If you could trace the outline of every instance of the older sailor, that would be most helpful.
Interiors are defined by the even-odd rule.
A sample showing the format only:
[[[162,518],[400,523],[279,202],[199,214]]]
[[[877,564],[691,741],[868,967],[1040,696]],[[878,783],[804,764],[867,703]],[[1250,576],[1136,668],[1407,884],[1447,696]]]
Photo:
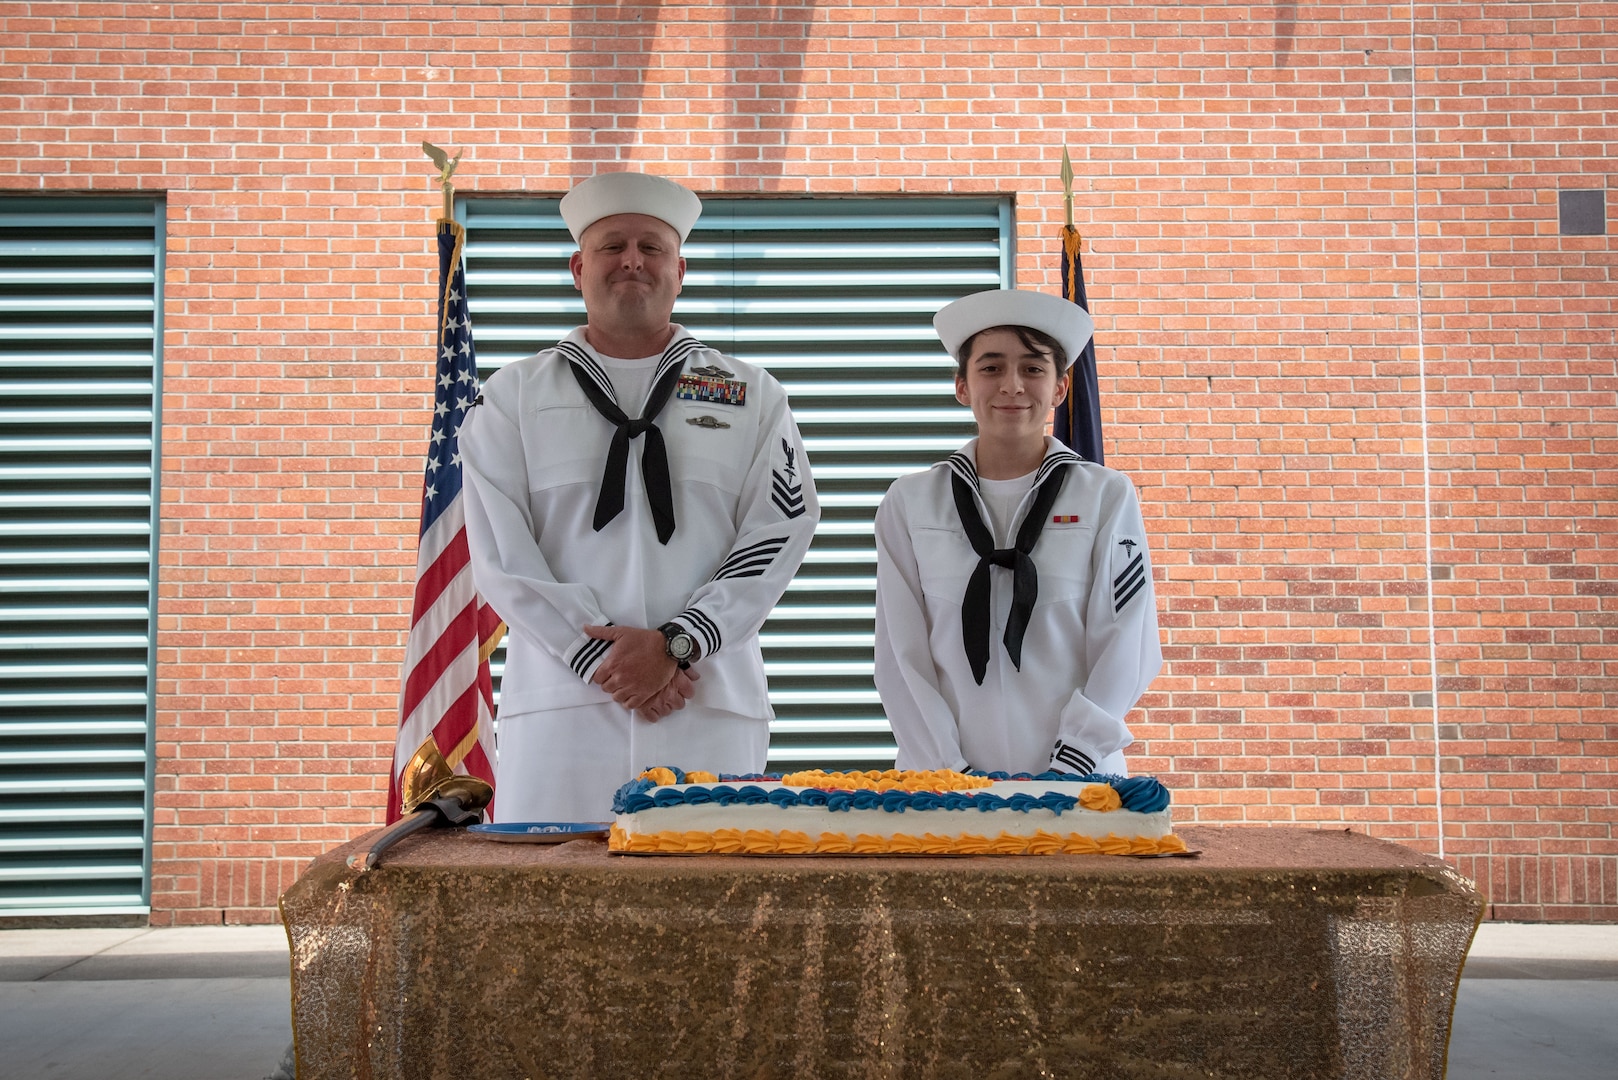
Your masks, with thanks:
[[[943,462],[893,483],[878,510],[875,681],[898,744],[898,767],[1127,774],[1122,750],[1133,740],[1123,720],[1162,666],[1149,549],[1134,486],[1125,474],[1085,461],[1045,433],[1054,405],[1066,396],[1070,365],[1092,334],[1093,322],[1079,306],[1052,296],[1012,289],[970,295],[943,308],[934,319],[935,330],[957,361],[956,398],[974,413],[978,437]]]
[[[561,213],[578,246],[569,264],[588,319],[558,344],[492,375],[460,433],[468,497],[468,537],[477,587],[511,629],[500,703],[495,811],[501,821],[587,821],[608,819],[614,790],[646,767],[673,763],[726,772],[759,772],[765,763],[771,714],[757,633],[808,549],[820,511],[801,440],[781,385],[767,372],[703,345],[670,318],[687,267],[679,249],[702,209],[697,196],[674,182],[638,173],[614,173],[582,181],[561,202]]]

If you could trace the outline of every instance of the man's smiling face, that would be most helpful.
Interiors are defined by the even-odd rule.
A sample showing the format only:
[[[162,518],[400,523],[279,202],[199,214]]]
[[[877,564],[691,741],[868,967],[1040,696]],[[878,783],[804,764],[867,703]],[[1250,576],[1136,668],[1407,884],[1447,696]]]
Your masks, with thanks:
[[[575,286],[583,295],[590,323],[611,328],[619,332],[667,325],[682,285],[686,264],[680,253],[680,239],[673,227],[657,218],[640,214],[616,214],[592,223],[581,237],[579,250],[569,260]]]

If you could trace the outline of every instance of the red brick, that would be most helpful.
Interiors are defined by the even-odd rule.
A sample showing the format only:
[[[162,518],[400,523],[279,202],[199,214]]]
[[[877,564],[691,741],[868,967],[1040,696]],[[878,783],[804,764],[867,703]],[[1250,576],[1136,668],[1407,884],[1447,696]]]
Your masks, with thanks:
[[[1618,918],[1614,702],[1618,648],[1613,238],[1556,235],[1556,191],[1608,185],[1606,27],[1597,16],[1493,0],[1436,22],[1418,8],[1414,57],[1407,9],[1381,3],[1314,12],[1283,51],[1245,8],[944,5],[664,6],[649,20],[600,4],[548,19],[498,24],[499,7],[376,3],[335,16],[313,5],[38,5],[2,18],[0,121],[27,150],[0,162],[0,191],[165,192],[168,206],[154,922],[269,921],[277,894],[311,855],[379,821],[410,592],[433,300],[428,222],[437,200],[416,145],[424,135],[463,149],[462,193],[558,193],[599,162],[647,164],[719,194],[1015,194],[1019,284],[1053,289],[1060,147],[1073,152],[1111,463],[1140,487],[1158,569],[1167,667],[1135,716],[1134,762],[1172,779],[1182,821],[1347,825],[1436,852],[1440,767],[1444,852],[1487,890],[1496,918]],[[642,96],[618,93],[638,69]]]

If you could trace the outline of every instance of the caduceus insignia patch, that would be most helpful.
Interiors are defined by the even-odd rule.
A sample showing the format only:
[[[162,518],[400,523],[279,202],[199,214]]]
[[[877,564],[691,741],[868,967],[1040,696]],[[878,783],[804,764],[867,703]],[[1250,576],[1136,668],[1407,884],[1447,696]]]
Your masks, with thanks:
[[[1125,537],[1117,540],[1113,549],[1111,564],[1113,579],[1113,609],[1116,616],[1143,590],[1146,583],[1145,545],[1142,539]]]
[[[784,466],[772,470],[772,501],[788,520],[805,514],[806,508],[802,491],[802,485],[795,464],[795,447],[783,437],[780,441],[784,459]]]

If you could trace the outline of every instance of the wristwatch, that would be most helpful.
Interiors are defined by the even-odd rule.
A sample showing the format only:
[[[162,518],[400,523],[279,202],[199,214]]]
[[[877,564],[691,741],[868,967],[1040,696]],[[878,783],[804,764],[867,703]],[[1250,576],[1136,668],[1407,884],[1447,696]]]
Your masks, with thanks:
[[[671,622],[658,627],[660,631],[665,637],[666,645],[666,655],[675,661],[680,669],[687,669],[698,657],[698,647],[695,638],[678,624]]]

